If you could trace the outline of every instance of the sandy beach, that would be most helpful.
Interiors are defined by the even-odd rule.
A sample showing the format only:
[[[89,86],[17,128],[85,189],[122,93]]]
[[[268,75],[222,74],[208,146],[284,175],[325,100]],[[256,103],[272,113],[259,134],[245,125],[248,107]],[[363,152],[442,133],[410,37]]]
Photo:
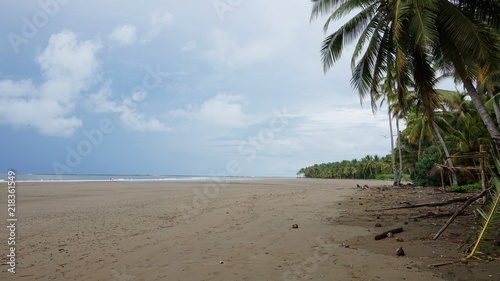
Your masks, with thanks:
[[[443,257],[438,253],[431,257],[422,248],[432,249],[432,244],[405,235],[407,241],[398,243],[394,240],[374,241],[373,236],[377,230],[370,226],[376,223],[360,216],[370,202],[368,191],[357,189],[356,185],[382,186],[390,183],[381,181],[298,179],[268,179],[262,180],[195,182],[123,182],[17,183],[16,274],[8,272],[7,255],[9,250],[7,245],[8,229],[2,226],[0,251],[1,255],[0,280],[260,280],[480,280],[463,277],[450,279],[449,269],[429,269],[426,265]],[[383,230],[404,223],[392,218],[383,222]],[[403,257],[396,256],[395,251],[401,244],[409,253]],[[0,190],[1,201],[7,200],[6,183],[2,183]],[[1,217],[7,218],[6,207],[2,201]],[[472,271],[467,266],[463,272]],[[457,254],[449,252],[450,257]]]

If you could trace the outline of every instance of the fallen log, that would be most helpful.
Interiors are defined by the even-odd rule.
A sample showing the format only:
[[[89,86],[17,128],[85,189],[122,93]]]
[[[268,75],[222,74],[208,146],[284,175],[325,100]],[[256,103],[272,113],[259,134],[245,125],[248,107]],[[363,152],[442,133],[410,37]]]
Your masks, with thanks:
[[[454,214],[454,212],[438,213],[433,212],[429,212],[425,214],[412,216],[408,217],[408,219],[412,219],[427,218],[433,218],[446,217],[450,216]],[[467,215],[467,213],[463,212],[462,212],[458,215]]]
[[[459,197],[440,202],[423,203],[421,204],[409,205],[394,207],[379,209],[367,209],[364,211],[369,212],[384,211],[388,210],[405,209],[409,208],[428,207],[433,207],[446,205],[455,203],[459,202],[463,202],[466,201],[472,197]],[[408,201],[403,203],[408,204]]]
[[[379,240],[387,237],[387,234],[390,233],[394,234],[399,233],[404,231],[403,228],[396,228],[398,229],[394,229],[392,230],[386,231],[380,234],[375,236],[375,240]]]
[[[448,220],[445,224],[436,234],[433,238],[435,241],[454,220],[458,215],[462,212],[471,204],[485,195],[490,189],[485,189],[480,193],[476,195],[471,197],[458,209],[455,212]]]

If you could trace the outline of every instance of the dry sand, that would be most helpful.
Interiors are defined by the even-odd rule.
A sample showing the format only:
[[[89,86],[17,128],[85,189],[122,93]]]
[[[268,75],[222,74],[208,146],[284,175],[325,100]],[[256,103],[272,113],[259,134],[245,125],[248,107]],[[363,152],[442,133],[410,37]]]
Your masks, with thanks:
[[[412,253],[413,249],[425,247],[432,250],[433,246],[406,235],[405,243],[387,239],[376,241],[372,238],[376,231],[371,218],[363,213],[375,191],[356,189],[356,184],[375,186],[383,186],[389,182],[305,179],[269,179],[225,182],[151,182],[17,183],[16,275],[7,272],[7,228],[0,229],[0,251],[1,255],[0,280],[224,280],[426,280],[481,280],[477,279],[450,279],[449,269],[428,269],[429,258]],[[0,185],[1,215],[6,218],[6,183]],[[404,257],[396,257],[395,248],[404,245],[408,255]],[[387,227],[398,226],[403,220],[382,220]],[[297,223],[297,230],[291,227]]]

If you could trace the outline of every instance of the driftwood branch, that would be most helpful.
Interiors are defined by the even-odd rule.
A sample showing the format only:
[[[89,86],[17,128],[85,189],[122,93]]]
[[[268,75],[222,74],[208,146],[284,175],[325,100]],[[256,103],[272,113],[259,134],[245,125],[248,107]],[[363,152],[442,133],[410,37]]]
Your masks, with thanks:
[[[448,220],[443,226],[436,234],[433,238],[435,241],[454,220],[458,215],[462,212],[471,204],[475,201],[482,197],[482,196],[486,194],[486,192],[490,190],[489,189],[485,189],[487,190],[484,190],[480,193],[476,195],[471,197],[458,209],[455,212]]]
[[[399,233],[404,231],[403,228],[396,228],[398,229],[394,229],[392,230],[386,231],[380,234],[375,236],[375,240],[379,240],[387,237],[387,235],[389,232],[393,234]]]
[[[432,268],[440,266],[452,264],[456,263],[461,262],[461,259],[457,259],[457,260],[442,262],[428,265],[429,268]]]
[[[368,212],[384,211],[388,210],[405,209],[409,208],[428,207],[433,207],[446,205],[455,203],[459,202],[463,202],[468,200],[472,197],[459,197],[440,202],[436,202],[417,204],[394,207],[379,209],[370,210],[370,209],[364,210]],[[408,202],[404,202],[402,203],[409,204]]]
[[[425,214],[412,216],[408,217],[410,219],[429,218],[433,218],[446,217],[453,215],[455,212],[437,213],[433,212],[429,212]],[[463,212],[457,215],[467,215],[467,213]]]

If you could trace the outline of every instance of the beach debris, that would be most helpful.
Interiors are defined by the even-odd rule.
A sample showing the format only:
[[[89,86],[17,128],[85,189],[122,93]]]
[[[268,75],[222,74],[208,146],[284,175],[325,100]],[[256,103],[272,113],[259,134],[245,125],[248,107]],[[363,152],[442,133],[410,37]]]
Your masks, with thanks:
[[[376,223],[375,226],[376,227],[380,227],[383,226],[379,223]]]
[[[440,202],[436,202],[417,204],[412,204],[408,202],[401,202],[399,203],[404,203],[406,205],[393,207],[378,209],[368,209],[364,211],[368,212],[375,212],[391,210],[404,209],[410,208],[429,207],[434,207],[443,206],[455,203],[469,201],[467,200],[472,200],[472,202],[482,197],[485,193],[481,192],[481,193],[477,195],[464,197],[454,198]]]
[[[363,187],[358,184],[357,185],[357,188],[361,188]]]
[[[391,238],[394,237],[393,233],[392,232],[388,232],[386,235],[387,238]]]
[[[394,229],[387,231],[386,231],[380,234],[375,236],[375,240],[379,240],[385,238],[387,238],[388,233],[395,234],[399,233],[404,231],[403,228],[396,228],[398,229]]]
[[[297,229],[298,228],[298,224],[293,224],[292,227],[293,229]]]
[[[400,242],[404,242],[404,238],[403,238],[399,236],[397,238],[396,236],[396,241]]]
[[[365,189],[369,188],[369,186],[365,184],[363,187],[363,189]]]
[[[219,264],[224,264],[224,262],[223,261],[219,261]]]
[[[351,246],[345,243],[343,243],[339,246],[346,248],[349,248]]]
[[[400,248],[397,248],[396,253],[397,256],[404,256],[405,254],[405,253],[402,247],[398,247]]]
[[[471,204],[477,200],[483,197],[491,188],[487,189],[485,189],[480,193],[476,195],[469,197],[469,199],[458,209],[455,212],[448,220],[443,226],[436,234],[433,238],[433,240],[437,240],[438,238],[444,231],[453,221],[458,215],[462,212]]]

